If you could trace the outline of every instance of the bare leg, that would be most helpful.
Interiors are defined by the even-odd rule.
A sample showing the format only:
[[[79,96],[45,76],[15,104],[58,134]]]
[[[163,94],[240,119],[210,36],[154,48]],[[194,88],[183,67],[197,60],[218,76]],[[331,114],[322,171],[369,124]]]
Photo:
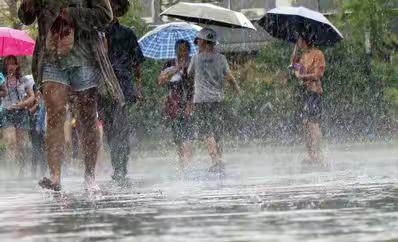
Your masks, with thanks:
[[[212,136],[208,137],[207,137],[205,141],[206,141],[208,152],[211,158],[213,165],[214,165],[222,161],[222,156],[220,151],[219,146],[214,137]]]
[[[184,168],[191,165],[192,164],[193,150],[192,141],[185,141],[184,143],[180,145],[177,149],[177,152],[179,156],[179,159],[181,167]]]
[[[98,148],[97,165],[97,171],[102,172],[104,168],[105,155],[104,144],[104,134],[103,127],[104,126],[100,125],[97,127],[98,133],[98,144],[99,148]]]
[[[23,175],[26,164],[26,160],[25,143],[27,136],[27,131],[22,129],[16,128],[15,131],[15,137],[16,151],[15,155],[16,159],[18,162],[20,167],[19,168],[19,175]]]
[[[6,156],[7,160],[14,161],[16,160],[16,143],[15,128],[9,127],[11,128],[6,128],[3,133],[5,142],[6,142],[7,147],[6,152]]]
[[[306,144],[309,158],[314,162],[320,162],[322,161],[321,148],[321,143],[322,135],[319,123],[313,122],[306,122]]]
[[[86,184],[91,185],[95,184],[95,170],[97,159],[99,147],[98,135],[98,130],[96,126],[97,114],[97,88],[93,88],[86,91],[80,92],[77,94],[77,98],[78,120],[80,125],[79,132],[79,140],[81,141],[83,156],[85,167],[85,180]]]
[[[64,126],[66,114],[66,110],[67,98],[69,94],[69,87],[65,85],[53,82],[45,82],[43,89],[43,94],[47,111],[47,134],[46,139],[47,157],[50,173],[50,179],[53,184],[60,184],[61,170],[61,163],[64,159],[65,137],[64,130]]]

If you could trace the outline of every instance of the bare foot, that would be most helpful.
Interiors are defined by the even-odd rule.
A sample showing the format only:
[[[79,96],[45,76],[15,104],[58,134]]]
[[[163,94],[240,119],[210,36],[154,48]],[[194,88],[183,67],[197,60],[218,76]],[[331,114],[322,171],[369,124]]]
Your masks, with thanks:
[[[101,190],[99,186],[97,184],[95,180],[95,178],[91,177],[85,177],[85,180],[83,185],[84,189],[85,190],[90,193],[100,192],[99,191]]]

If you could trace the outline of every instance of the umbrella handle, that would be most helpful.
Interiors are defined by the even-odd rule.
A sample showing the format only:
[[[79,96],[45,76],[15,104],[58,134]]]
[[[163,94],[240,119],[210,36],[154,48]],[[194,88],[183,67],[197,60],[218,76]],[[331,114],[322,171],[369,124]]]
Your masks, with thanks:
[[[291,57],[290,61],[291,65],[292,67],[297,56],[298,47],[296,43],[294,46],[294,47]]]

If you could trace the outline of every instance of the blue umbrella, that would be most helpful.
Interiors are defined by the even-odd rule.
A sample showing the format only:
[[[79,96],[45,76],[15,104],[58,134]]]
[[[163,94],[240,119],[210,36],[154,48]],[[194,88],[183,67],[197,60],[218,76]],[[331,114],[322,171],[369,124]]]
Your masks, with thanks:
[[[201,27],[196,25],[190,24],[183,22],[175,22],[161,25],[146,34],[139,40],[139,44],[143,53],[145,57],[156,59],[171,59],[175,58],[175,44],[178,40],[182,39],[186,40],[190,43],[191,47],[191,56],[197,52],[197,48],[194,43],[194,39],[196,38],[197,32],[201,30]]]

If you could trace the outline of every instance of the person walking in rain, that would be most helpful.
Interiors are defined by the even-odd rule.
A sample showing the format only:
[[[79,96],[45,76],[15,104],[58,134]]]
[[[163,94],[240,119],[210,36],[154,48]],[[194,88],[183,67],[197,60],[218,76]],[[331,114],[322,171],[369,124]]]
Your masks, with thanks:
[[[324,55],[321,50],[315,48],[312,40],[304,34],[300,34],[300,35],[293,51],[291,60],[295,75],[302,83],[303,106],[302,115],[304,127],[306,147],[307,147],[308,156],[305,161],[317,163],[322,162],[321,145],[322,133],[320,127],[322,108],[321,98],[323,93],[323,90],[321,81],[323,77],[325,69],[325,60]],[[301,55],[300,57],[297,50],[301,50]]]
[[[190,53],[191,47],[188,41],[182,39],[177,41],[175,47],[176,59],[166,63],[158,79],[158,85],[168,85],[169,93],[167,97],[165,108],[165,113],[173,131],[174,141],[177,146],[177,152],[180,164],[183,169],[191,164],[193,151],[192,143],[193,133],[193,125],[190,108],[193,92],[191,83],[188,79],[187,71],[190,61]]]
[[[144,57],[137,41],[137,37],[132,29],[120,24],[117,18],[125,14],[129,8],[129,0],[110,0],[114,16],[112,23],[108,25],[105,31],[109,58],[117,78],[122,88],[127,105],[122,107],[115,105],[114,101],[105,97],[99,97],[99,115],[104,125],[104,131],[110,150],[111,161],[113,168],[112,180],[121,186],[128,185],[127,172],[127,167],[130,151],[129,139],[132,132],[132,128],[129,117],[129,109],[134,102],[143,99],[141,92],[141,71],[140,64],[144,61]],[[136,84],[134,89],[133,83],[133,79]]]
[[[26,155],[25,144],[28,139],[29,123],[29,119],[28,108],[34,103],[35,98],[32,86],[28,79],[22,76],[20,64],[16,56],[8,56],[4,58],[3,67],[3,72],[6,77],[5,84],[7,91],[7,95],[2,98],[2,123],[2,127],[9,146],[8,150],[15,154],[15,158],[19,166],[19,175],[23,175],[26,164]]]
[[[100,81],[116,81],[108,76],[114,77],[113,71],[110,67],[109,60],[106,56],[101,37],[98,32],[104,29],[113,19],[112,11],[108,0],[23,0],[19,9],[19,18],[25,25],[32,25],[37,18],[39,31],[33,58],[32,69],[35,81],[41,88],[47,111],[47,127],[46,140],[47,156],[50,173],[50,177],[41,179],[38,184],[43,188],[57,191],[61,190],[61,163],[64,158],[65,149],[64,126],[66,114],[66,107],[71,91],[77,95],[76,107],[78,111],[81,128],[80,136],[85,166],[84,179],[85,188],[91,191],[99,189],[95,182],[95,170],[98,148],[98,134],[96,126],[97,100],[97,93]]]
[[[213,29],[207,28],[203,28],[198,34],[195,43],[199,48],[199,53],[193,56],[188,71],[188,75],[194,78],[194,86],[193,105],[195,118],[200,137],[205,140],[212,162],[209,172],[220,173],[224,173],[225,165],[222,159],[222,150],[221,145],[223,130],[224,98],[224,81],[229,82],[239,97],[240,89],[235,79],[230,70],[226,57],[215,50],[217,39],[217,34]]]

